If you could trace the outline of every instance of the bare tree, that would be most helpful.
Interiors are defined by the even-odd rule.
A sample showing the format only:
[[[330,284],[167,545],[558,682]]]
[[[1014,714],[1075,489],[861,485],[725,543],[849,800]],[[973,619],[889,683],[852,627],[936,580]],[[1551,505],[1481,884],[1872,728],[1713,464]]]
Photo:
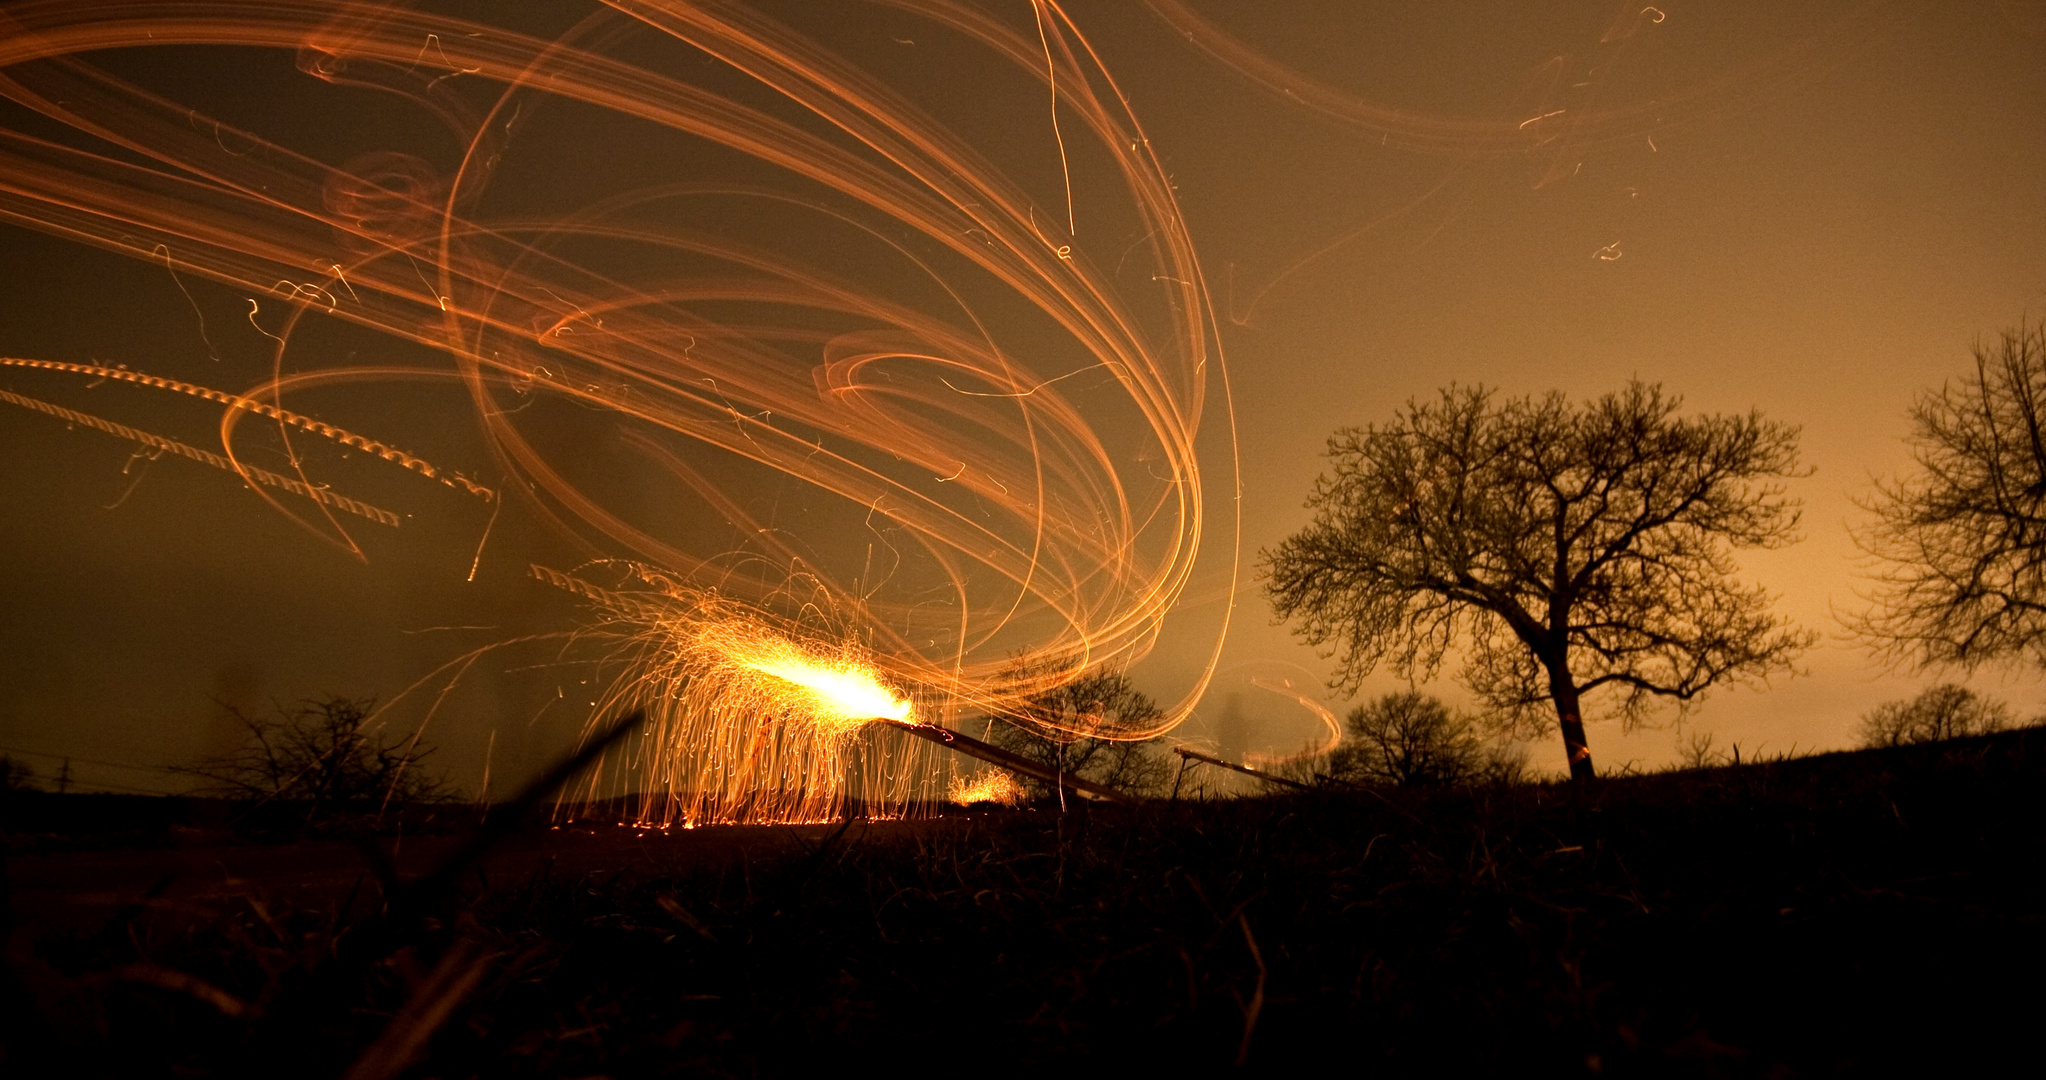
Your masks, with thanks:
[[[1772,615],[1767,591],[1736,582],[1732,549],[1780,547],[1796,540],[1797,509],[1780,481],[1809,474],[1796,463],[1796,428],[1763,420],[1759,413],[1679,418],[1680,399],[1638,381],[1574,409],[1561,394],[1501,401],[1485,388],[1447,388],[1432,402],[1412,403],[1388,426],[1338,430],[1329,443],[1331,470],[1319,479],[1307,505],[1316,514],[1311,525],[1264,553],[1267,591],[1280,618],[1300,620],[1296,633],[1338,658],[1336,688],[1351,691],[1382,660],[1409,677],[1431,676],[1450,649],[1463,650],[1463,681],[1515,731],[1528,731],[1552,708],[1574,779],[1594,776],[1579,705],[1583,694],[1609,687],[1619,692],[1621,716],[1636,722],[1654,699],[1690,702],[1715,685],[1790,671],[1793,658],[1816,639]]]
[[[1106,736],[1150,727],[1161,714],[1159,707],[1121,672],[1104,669],[1091,672],[1033,696],[1028,706],[1014,715],[996,717],[988,734],[989,741],[1055,772],[1075,776],[1127,794],[1139,796],[1158,794],[1169,780],[1170,771],[1158,738],[1135,740],[1074,733],[1095,730]],[[1025,777],[1024,782],[1036,789],[1049,788]]]
[[[1529,768],[1523,748],[1484,739],[1478,717],[1452,708],[1436,697],[1411,690],[1386,694],[1353,709],[1345,719],[1343,740],[1321,765],[1326,779],[1351,783],[1378,783],[1402,786],[1447,786],[1477,784],[1514,784],[1526,781]]]
[[[1912,699],[1893,701],[1876,707],[1863,717],[1860,733],[1862,746],[1873,748],[1940,741],[2006,730],[2013,724],[2009,705],[1999,700],[1983,697],[1958,684],[1946,683],[1930,687]]]
[[[176,770],[202,780],[201,793],[232,799],[287,803],[304,807],[306,822],[321,820],[343,811],[371,809],[390,803],[427,802],[444,798],[444,784],[420,764],[434,749],[412,738],[370,727],[375,702],[330,696],[277,707],[275,718],[252,717],[233,706],[222,706],[247,732],[243,746],[232,753],[203,760]]]
[[[1713,733],[1694,730],[1689,736],[1679,743],[1679,769],[1699,770],[1719,767],[1727,762],[1727,755],[1715,749]]]
[[[2042,433],[2042,406],[2046,406],[2046,322],[2004,331],[1994,345],[1978,342],[1974,349],[1975,370],[1969,378],[1920,395],[1911,410],[1915,473],[1881,482],[1868,506],[1878,521],[1857,539],[1882,564],[1869,611],[1849,618],[1849,626],[1895,661],[1972,669],[1985,662],[2015,659],[2046,664],[2046,433]]]
[[[1405,786],[1454,785],[1469,781],[1480,775],[1484,762],[1484,747],[1471,719],[1453,711],[1441,699],[1412,690],[1386,694],[1352,710],[1345,719],[1345,739],[1330,756],[1327,773],[1335,779],[1372,781]]]

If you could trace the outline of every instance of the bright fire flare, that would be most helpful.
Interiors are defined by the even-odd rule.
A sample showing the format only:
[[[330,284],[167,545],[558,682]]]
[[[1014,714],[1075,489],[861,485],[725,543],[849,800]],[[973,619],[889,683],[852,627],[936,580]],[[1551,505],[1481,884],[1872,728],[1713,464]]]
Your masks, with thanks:
[[[808,691],[808,710],[816,720],[829,726],[856,727],[878,718],[902,721],[910,717],[912,702],[895,694],[866,666],[848,662],[820,662],[806,654],[791,641],[764,638],[732,652],[733,658],[741,667],[782,680]]]

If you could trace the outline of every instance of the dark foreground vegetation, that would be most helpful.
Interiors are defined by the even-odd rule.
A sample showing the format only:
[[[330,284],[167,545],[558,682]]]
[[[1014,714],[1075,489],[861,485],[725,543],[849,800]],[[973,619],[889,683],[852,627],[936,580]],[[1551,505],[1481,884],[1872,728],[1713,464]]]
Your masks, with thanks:
[[[616,873],[542,862],[515,876],[470,865],[455,896],[428,904],[404,884],[368,884],[333,901],[288,903],[251,876],[240,893],[195,906],[134,893],[124,908],[81,925],[14,925],[8,955],[4,1070],[11,1075],[461,1076],[755,1075],[877,1063],[905,1070],[1011,1075],[1039,1063],[1265,1069],[1311,1063],[1370,1073],[1499,1072],[1759,1076],[1895,1073],[1920,1064],[1948,1073],[2033,1047],[2046,953],[2046,730],[2029,729],[1966,740],[1575,785],[1300,794],[1242,801],[961,814],[928,823],[672,835]]]

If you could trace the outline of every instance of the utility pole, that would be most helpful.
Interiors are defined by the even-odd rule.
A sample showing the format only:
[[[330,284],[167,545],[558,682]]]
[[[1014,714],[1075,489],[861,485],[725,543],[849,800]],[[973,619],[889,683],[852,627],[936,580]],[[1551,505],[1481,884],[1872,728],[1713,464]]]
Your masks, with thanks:
[[[63,795],[66,791],[71,775],[71,758],[65,757],[57,782],[58,788],[58,794]]]

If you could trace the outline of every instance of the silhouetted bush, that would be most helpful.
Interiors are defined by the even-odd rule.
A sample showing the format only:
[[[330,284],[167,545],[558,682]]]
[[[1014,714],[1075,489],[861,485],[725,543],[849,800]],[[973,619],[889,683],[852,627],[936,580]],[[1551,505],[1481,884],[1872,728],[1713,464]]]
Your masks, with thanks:
[[[1511,745],[1487,743],[1481,736],[1477,719],[1447,706],[1441,699],[1412,690],[1387,694],[1352,710],[1345,719],[1345,738],[1325,762],[1325,776],[1344,783],[1379,783],[1400,786],[1435,786],[1480,783],[1518,783],[1526,780],[1528,767],[1524,751]]]
[[[1962,686],[1950,683],[1932,686],[1914,698],[1883,703],[1864,716],[1860,731],[1861,745],[1872,748],[1933,742],[2003,731],[2013,726],[2009,706],[1999,700],[1983,697]]]
[[[202,781],[195,794],[275,808],[250,822],[268,827],[288,821],[315,825],[396,805],[438,801],[446,797],[445,783],[421,764],[435,749],[412,735],[389,732],[373,721],[375,702],[330,695],[276,708],[274,718],[254,717],[228,704],[222,707],[247,731],[243,746],[231,753],[203,760],[176,770]]]

